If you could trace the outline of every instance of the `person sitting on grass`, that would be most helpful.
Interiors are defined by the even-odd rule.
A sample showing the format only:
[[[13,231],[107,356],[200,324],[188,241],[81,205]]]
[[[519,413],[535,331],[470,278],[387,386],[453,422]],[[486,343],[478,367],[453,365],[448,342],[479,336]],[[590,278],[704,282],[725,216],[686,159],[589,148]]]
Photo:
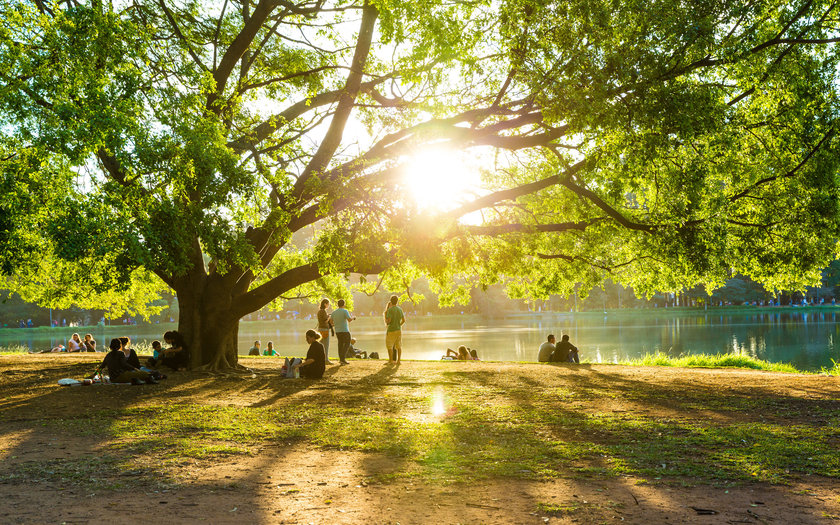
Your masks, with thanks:
[[[538,362],[547,362],[551,361],[551,356],[555,349],[555,344],[556,340],[554,334],[549,334],[547,337],[547,341],[543,342],[539,349],[538,354]]]
[[[274,349],[273,343],[272,341],[268,341],[267,343],[267,347],[263,353],[264,356],[276,356],[278,355]]]
[[[254,345],[249,351],[248,355],[251,356],[260,356],[261,354],[260,348],[261,344],[260,340],[256,340],[255,342],[254,340]]]
[[[167,331],[164,335],[164,340],[170,347],[163,350],[163,354],[159,364],[168,367],[175,371],[189,366],[190,358],[189,350],[182,335],[176,331]]]
[[[83,350],[83,346],[82,342],[78,333],[74,333],[68,341],[67,350],[69,352],[80,352]]]
[[[477,350],[475,349],[470,349],[469,352],[472,360],[478,361],[480,360],[477,355]]]
[[[298,369],[302,378],[315,379],[319,379],[323,377],[326,365],[326,356],[323,345],[318,341],[322,338],[319,333],[310,329],[305,333],[306,342],[310,345],[306,357],[302,362],[295,365],[292,370]]]
[[[445,360],[472,360],[469,351],[467,347],[463,345],[460,345],[457,352],[447,347],[447,353],[440,359]]]
[[[355,348],[356,338],[351,338],[350,344],[345,355],[346,359],[347,358],[368,359],[368,355],[366,351],[362,351]]]
[[[96,346],[97,342],[93,338],[92,334],[85,334],[83,343],[84,349],[88,352],[96,352]]]
[[[569,335],[564,334],[561,341],[557,344],[555,349],[551,356],[551,362],[568,362],[579,363],[578,349],[569,342]]]
[[[142,371],[128,363],[127,357],[124,351],[124,346],[119,338],[115,338],[110,341],[109,346],[110,350],[106,355],[101,364],[99,369],[107,368],[109,377],[111,383],[131,383],[136,385],[145,382],[149,384],[157,383],[149,373]],[[97,374],[92,374],[88,379],[92,379]]]
[[[129,337],[119,337],[120,342],[128,364],[137,369],[141,369],[141,366],[138,355],[132,347],[131,349],[131,341]]]

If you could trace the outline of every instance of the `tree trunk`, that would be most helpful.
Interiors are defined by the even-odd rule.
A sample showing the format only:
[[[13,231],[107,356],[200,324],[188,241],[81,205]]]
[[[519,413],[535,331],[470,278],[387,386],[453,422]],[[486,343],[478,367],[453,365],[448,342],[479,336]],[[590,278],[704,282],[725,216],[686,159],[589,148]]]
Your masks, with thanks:
[[[238,364],[238,331],[240,319],[231,314],[232,298],[230,287],[221,279],[210,276],[201,280],[203,286],[195,286],[195,280],[191,280],[192,286],[176,289],[180,308],[178,329],[189,347],[191,355],[191,369],[201,368],[216,371],[237,368],[241,368]]]

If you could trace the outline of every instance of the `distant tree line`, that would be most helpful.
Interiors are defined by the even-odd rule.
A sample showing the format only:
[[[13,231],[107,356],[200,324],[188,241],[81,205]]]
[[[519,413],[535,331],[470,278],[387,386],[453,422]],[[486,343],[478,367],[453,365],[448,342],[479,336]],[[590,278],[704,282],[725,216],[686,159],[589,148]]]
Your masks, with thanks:
[[[682,292],[659,292],[648,298],[637,296],[632,288],[625,287],[608,280],[601,287],[590,290],[586,297],[554,295],[542,300],[535,300],[509,297],[501,284],[483,288],[462,283],[463,293],[456,297],[443,297],[433,289],[426,278],[417,279],[408,290],[389,290],[382,287],[371,294],[355,292],[349,301],[355,313],[363,316],[380,315],[389,297],[395,293],[400,294],[406,311],[412,315],[436,315],[477,314],[490,317],[497,317],[519,312],[547,312],[593,311],[605,309],[635,309],[677,307],[712,307],[751,304],[801,305],[803,300],[810,304],[830,304],[834,298],[840,298],[840,261],[835,261],[822,271],[821,285],[798,291],[781,290],[769,291],[749,277],[735,274],[721,287],[708,294],[701,285]],[[100,309],[84,309],[77,307],[50,310],[25,301],[12,292],[0,292],[0,327],[18,327],[21,320],[25,323],[31,320],[33,326],[49,326],[51,318],[54,322],[86,326],[95,325],[103,319],[109,324],[120,324],[126,316],[110,316],[108,311]],[[312,298],[287,301],[282,311],[267,307],[246,317],[246,321],[294,318],[301,318],[315,314],[317,307]],[[145,317],[130,317],[126,319],[141,324],[156,324],[178,318],[178,301],[172,294],[164,294],[155,304],[164,308],[158,313]]]

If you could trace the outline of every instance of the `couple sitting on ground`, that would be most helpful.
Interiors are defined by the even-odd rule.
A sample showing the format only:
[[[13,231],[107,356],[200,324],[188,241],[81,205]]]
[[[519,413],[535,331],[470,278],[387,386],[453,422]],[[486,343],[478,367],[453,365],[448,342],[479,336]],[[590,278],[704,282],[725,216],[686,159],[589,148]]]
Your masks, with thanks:
[[[540,347],[538,357],[538,362],[568,362],[579,363],[578,349],[569,342],[569,336],[564,334],[560,343],[555,344],[555,335],[549,334],[546,341]]]
[[[440,359],[445,360],[479,360],[477,356],[477,351],[474,349],[470,349],[464,345],[460,345],[457,352],[447,347],[447,353]]]

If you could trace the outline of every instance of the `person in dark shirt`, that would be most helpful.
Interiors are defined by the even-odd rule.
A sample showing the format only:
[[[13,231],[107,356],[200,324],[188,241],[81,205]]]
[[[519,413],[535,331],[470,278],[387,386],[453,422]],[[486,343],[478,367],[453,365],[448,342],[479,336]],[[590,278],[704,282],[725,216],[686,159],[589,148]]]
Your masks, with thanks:
[[[122,350],[126,357],[126,362],[131,366],[137,369],[141,369],[139,358],[134,349],[130,347],[131,343],[130,338],[126,337],[120,337],[119,339],[122,346]]]
[[[326,365],[326,356],[323,345],[319,341],[321,337],[319,333],[311,329],[306,332],[306,342],[310,344],[305,360],[294,367],[300,370],[300,378],[319,379],[323,377]]]
[[[164,335],[165,342],[171,347],[164,349],[160,364],[168,367],[176,371],[181,368],[189,368],[190,356],[189,350],[183,337],[178,331],[167,331]]]
[[[127,357],[122,343],[120,339],[115,338],[110,341],[109,346],[110,350],[103,360],[100,368],[107,368],[109,377],[112,383],[130,383],[139,384],[141,381],[152,384],[156,382],[147,372],[142,371],[128,363]]]
[[[551,356],[551,362],[570,362],[579,363],[578,350],[575,346],[570,343],[568,335],[563,335],[561,341],[557,344],[555,349]]]

